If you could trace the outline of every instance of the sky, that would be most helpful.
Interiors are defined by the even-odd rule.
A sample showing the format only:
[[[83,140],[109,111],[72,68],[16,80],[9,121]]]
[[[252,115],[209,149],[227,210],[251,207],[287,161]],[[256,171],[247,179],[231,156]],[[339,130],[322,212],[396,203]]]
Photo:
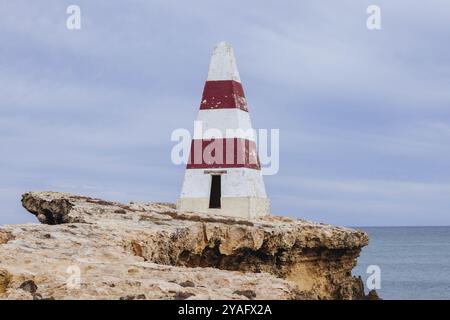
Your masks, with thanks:
[[[280,171],[264,179],[274,214],[340,225],[361,226],[450,225],[450,22],[450,2],[445,0],[358,0],[248,1],[92,0],[0,0],[0,224],[35,223],[35,218],[20,206],[21,194],[28,191],[61,191],[120,201],[175,201],[181,189],[184,167],[172,164],[170,154],[175,143],[170,140],[172,130],[179,128],[192,129],[199,106],[210,57],[215,44],[224,40],[233,44],[254,127],[280,130]],[[81,7],[81,30],[70,30],[66,28],[67,8],[71,3]],[[373,3],[381,8],[381,30],[368,30],[366,8]]]

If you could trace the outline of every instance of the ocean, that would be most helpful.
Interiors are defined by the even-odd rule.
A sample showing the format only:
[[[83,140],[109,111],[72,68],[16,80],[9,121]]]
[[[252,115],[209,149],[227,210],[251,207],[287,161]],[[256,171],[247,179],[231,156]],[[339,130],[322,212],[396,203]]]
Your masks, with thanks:
[[[361,275],[365,284],[369,275],[366,271],[369,265],[379,265],[381,289],[377,291],[382,299],[450,299],[450,227],[355,227],[368,233],[370,240],[369,245],[363,249],[357,265],[353,271],[353,275]]]

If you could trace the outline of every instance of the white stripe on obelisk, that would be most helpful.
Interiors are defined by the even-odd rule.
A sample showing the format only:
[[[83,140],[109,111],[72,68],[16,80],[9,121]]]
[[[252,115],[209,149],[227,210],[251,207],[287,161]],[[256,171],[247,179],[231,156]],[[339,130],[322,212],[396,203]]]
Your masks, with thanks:
[[[257,197],[266,198],[266,194],[264,182],[260,171],[246,168],[226,168],[226,174],[222,175],[222,197]],[[209,198],[210,192],[210,187],[211,179],[210,175],[204,173],[204,169],[190,169],[185,171],[185,176],[180,197],[183,198]]]
[[[252,127],[249,113],[236,108],[229,108],[225,109],[200,110],[197,117],[197,125],[201,126],[201,130],[194,129],[194,139],[205,139],[218,138],[216,134],[220,132],[221,138],[240,138],[252,141],[256,141],[256,135]]]

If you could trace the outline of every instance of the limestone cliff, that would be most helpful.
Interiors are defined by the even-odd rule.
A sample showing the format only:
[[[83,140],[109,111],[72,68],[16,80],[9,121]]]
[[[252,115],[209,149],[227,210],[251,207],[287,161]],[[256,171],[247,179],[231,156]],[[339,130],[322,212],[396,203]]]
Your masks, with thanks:
[[[85,197],[53,192],[31,192],[23,195],[22,205],[43,224],[10,225],[0,226],[0,298],[7,299],[120,299],[365,299],[362,281],[350,275],[362,247],[368,244],[367,234],[357,230],[273,216],[252,220],[242,220],[221,216],[176,211],[173,205],[164,203],[142,204],[124,204]]]

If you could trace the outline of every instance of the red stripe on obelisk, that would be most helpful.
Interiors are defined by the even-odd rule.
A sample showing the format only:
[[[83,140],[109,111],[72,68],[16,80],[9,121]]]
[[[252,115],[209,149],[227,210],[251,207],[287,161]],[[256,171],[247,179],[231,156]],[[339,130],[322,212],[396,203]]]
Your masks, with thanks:
[[[242,84],[236,81],[232,80],[217,80],[215,81],[206,81],[204,88],[202,99],[200,107],[201,110],[210,109],[215,109],[236,108],[240,109],[244,111],[248,111],[245,95],[243,89]]]
[[[204,140],[196,139],[192,140],[190,154],[187,169],[220,168],[247,168],[260,170],[260,163],[257,153],[255,141],[239,138],[228,138],[224,139],[216,139]]]

